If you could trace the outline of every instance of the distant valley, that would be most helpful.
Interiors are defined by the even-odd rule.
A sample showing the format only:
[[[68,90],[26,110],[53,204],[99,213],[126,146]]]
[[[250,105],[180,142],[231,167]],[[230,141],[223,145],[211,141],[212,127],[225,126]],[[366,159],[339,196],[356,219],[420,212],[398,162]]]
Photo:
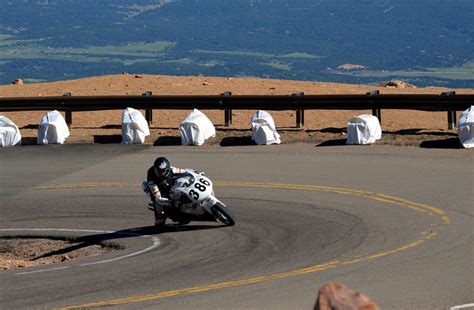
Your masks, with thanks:
[[[435,1],[431,0],[242,0],[102,0],[1,0],[0,13],[0,84],[6,84],[17,78],[32,82],[70,79],[123,72],[174,75],[232,76],[374,84],[398,78],[418,86],[474,87],[474,0]]]

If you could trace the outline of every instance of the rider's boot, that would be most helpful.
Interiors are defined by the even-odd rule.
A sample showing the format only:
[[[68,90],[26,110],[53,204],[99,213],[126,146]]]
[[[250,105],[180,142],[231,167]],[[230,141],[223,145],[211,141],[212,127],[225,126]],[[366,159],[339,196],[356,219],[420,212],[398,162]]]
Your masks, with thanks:
[[[165,216],[164,212],[159,212],[162,214],[160,214],[157,212],[155,212],[155,224],[153,225],[161,227],[165,225],[166,220],[166,216]]]
[[[154,210],[153,208],[155,220],[155,226],[164,226],[167,217],[161,205],[156,204]]]
[[[147,208],[152,211],[154,211],[155,208],[153,202],[149,202],[151,203],[148,203]]]
[[[164,227],[165,225],[165,220],[161,219],[159,220],[155,220],[154,226],[157,227]]]

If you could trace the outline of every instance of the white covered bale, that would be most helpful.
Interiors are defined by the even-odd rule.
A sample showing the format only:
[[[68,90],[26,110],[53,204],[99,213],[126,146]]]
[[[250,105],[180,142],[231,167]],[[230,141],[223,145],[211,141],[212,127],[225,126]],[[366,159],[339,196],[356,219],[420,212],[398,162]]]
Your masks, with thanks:
[[[0,115],[0,146],[3,147],[13,146],[17,145],[21,143],[21,135],[19,129],[15,123],[13,122],[8,118]]]
[[[260,145],[277,144],[281,144],[280,136],[277,132],[276,127],[274,121],[272,117],[269,113],[265,111],[259,110],[252,117],[252,140],[256,143]]]
[[[140,111],[132,108],[126,108],[122,115],[122,144],[140,144],[145,142],[145,137],[150,135],[148,124],[145,118]]]
[[[378,118],[372,115],[366,114],[356,116],[350,119],[347,125],[347,137],[346,144],[369,144],[373,143],[377,140],[381,139],[382,132],[380,124]]]
[[[215,136],[216,132],[214,126],[207,116],[195,108],[182,122],[179,127],[181,138],[182,145],[196,145],[198,146],[204,144],[205,140]]]
[[[37,144],[63,144],[65,140],[70,134],[68,127],[62,115],[56,110],[44,114],[39,126],[39,130],[37,140]]]
[[[460,142],[464,148],[470,148],[474,147],[474,106],[473,106],[464,111],[461,115],[458,121],[458,137]]]

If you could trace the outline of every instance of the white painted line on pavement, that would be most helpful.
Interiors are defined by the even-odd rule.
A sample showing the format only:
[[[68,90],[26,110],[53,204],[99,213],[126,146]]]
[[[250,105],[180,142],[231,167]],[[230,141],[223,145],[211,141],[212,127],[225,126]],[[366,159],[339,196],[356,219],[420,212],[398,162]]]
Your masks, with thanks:
[[[85,266],[99,264],[111,262],[139,255],[150,251],[156,248],[160,245],[160,241],[158,238],[149,236],[147,235],[142,235],[142,237],[150,237],[153,242],[151,246],[144,249],[143,250],[128,254],[123,256],[110,259],[106,260],[88,263],[85,263],[78,266]]]
[[[474,310],[474,303],[470,303],[472,304],[466,304],[453,307],[450,308],[450,310],[457,310],[462,309],[473,308]]]
[[[52,229],[32,228],[30,229],[26,228],[24,229],[0,229],[0,232],[17,231],[40,231],[73,232],[102,233],[112,234],[113,233],[134,236],[139,237],[150,238],[152,242],[152,245],[144,249],[125,255],[117,257],[110,259],[77,265],[60,267],[55,267],[36,270],[20,272],[16,273],[18,275],[22,275],[29,274],[59,270],[68,269],[74,267],[79,267],[92,265],[113,262],[119,260],[124,259],[143,254],[152,250],[160,246],[161,243],[159,238],[153,236],[147,235],[143,235],[136,233],[115,231],[93,230],[67,229]]]

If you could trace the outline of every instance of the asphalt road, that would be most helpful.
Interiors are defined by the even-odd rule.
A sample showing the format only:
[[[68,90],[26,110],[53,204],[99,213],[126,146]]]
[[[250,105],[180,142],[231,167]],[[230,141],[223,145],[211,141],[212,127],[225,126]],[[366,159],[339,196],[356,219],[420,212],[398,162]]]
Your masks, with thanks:
[[[240,147],[161,147],[122,145],[60,145],[56,146],[29,146],[0,149],[0,236],[71,236],[121,245],[123,249],[95,257],[82,258],[55,265],[0,271],[0,309],[39,309],[107,306],[126,309],[312,309],[319,288],[331,281],[343,282],[353,289],[369,295],[383,309],[442,309],[474,303],[474,271],[473,214],[474,154],[471,150],[453,149],[429,149],[381,146],[348,146],[316,147],[309,145],[252,146]],[[153,214],[146,209],[146,198],[139,187],[146,170],[157,156],[166,156],[177,166],[205,171],[215,183],[215,193],[233,211],[237,224],[232,227],[223,227],[215,223],[197,221],[182,227],[169,226],[160,232],[153,228]]]

